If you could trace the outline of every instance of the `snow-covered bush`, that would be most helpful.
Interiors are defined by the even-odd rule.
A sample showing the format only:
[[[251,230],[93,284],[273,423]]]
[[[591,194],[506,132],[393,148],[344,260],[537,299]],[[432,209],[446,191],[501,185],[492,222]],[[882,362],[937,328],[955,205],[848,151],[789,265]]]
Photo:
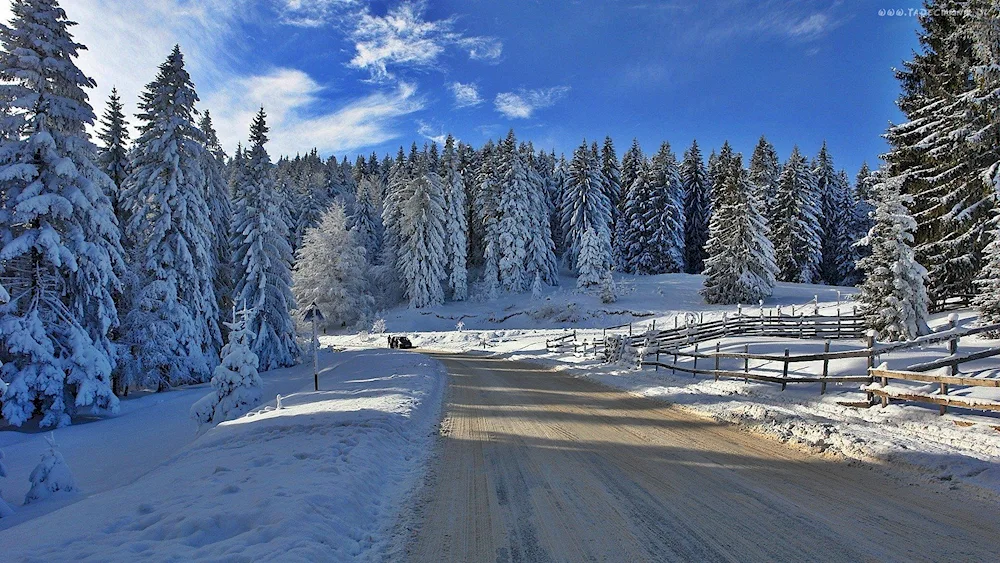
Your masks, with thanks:
[[[386,321],[383,317],[379,317],[373,321],[370,333],[371,332],[374,335],[380,335],[385,333],[387,329],[386,325]]]
[[[55,492],[76,492],[77,488],[72,474],[61,453],[57,451],[54,434],[50,433],[45,438],[49,446],[47,451],[42,455],[40,463],[30,473],[29,479],[32,485],[25,498],[24,504],[29,504],[36,501],[48,498]]]
[[[610,272],[607,272],[601,283],[601,289],[600,296],[602,303],[609,304],[617,301],[617,288],[613,278]]]
[[[257,371],[258,365],[258,358],[250,348],[252,337],[247,325],[249,315],[248,311],[242,311],[238,320],[227,324],[230,330],[228,343],[223,349],[223,359],[221,364],[216,367],[212,380],[213,391],[198,401],[192,406],[190,414],[199,424],[216,423],[241,416],[260,403],[262,395],[262,383]]]

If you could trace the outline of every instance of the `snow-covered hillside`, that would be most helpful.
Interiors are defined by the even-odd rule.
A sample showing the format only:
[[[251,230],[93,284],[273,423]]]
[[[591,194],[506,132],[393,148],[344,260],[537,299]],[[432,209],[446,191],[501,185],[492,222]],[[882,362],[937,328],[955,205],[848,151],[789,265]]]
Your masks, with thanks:
[[[377,560],[386,548],[397,511],[422,473],[439,415],[445,373],[438,362],[416,354],[377,350],[322,354],[321,392],[312,392],[311,365],[264,373],[265,393],[272,401],[242,418],[226,422],[198,436],[186,410],[205,391],[204,386],[124,401],[124,414],[117,418],[76,425],[54,433],[82,491],[18,509],[16,517],[0,520],[4,561],[65,560],[113,561],[214,559],[221,560]],[[0,432],[11,477],[5,480],[4,495],[10,502],[23,495],[29,470],[38,460],[43,435]],[[285,394],[281,411],[275,409],[274,395]]]

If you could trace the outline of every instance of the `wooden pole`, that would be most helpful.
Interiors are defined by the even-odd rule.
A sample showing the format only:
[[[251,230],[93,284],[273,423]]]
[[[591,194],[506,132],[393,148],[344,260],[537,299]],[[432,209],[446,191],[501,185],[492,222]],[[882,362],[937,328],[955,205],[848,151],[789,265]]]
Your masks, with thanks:
[[[949,355],[954,355],[958,352],[959,337],[956,336],[949,340],[948,347]],[[948,374],[953,376],[958,374],[958,362],[951,364],[948,368]],[[957,324],[957,315],[951,314],[949,317],[949,329],[954,329]],[[944,383],[940,383],[940,395],[947,395],[948,391],[948,386]],[[947,410],[947,405],[943,404],[939,408],[940,415],[946,414]]]
[[[715,348],[715,363],[714,367],[715,375],[715,381],[718,381],[719,377],[719,373],[718,375],[720,364],[720,360],[719,356],[720,350],[720,344],[721,343],[717,342]]]
[[[874,367],[875,357],[875,332],[872,330],[868,330],[866,337],[866,345],[868,352],[867,362],[869,378],[868,382],[871,384],[875,381],[871,375],[871,371]],[[867,397],[869,404],[873,404],[874,396],[870,391],[867,395]]]
[[[697,369],[698,358],[696,354],[693,359],[694,360],[693,367],[694,370],[698,370]],[[699,346],[697,342],[694,345],[694,351],[697,355]],[[692,376],[693,377],[696,375],[693,371]]]
[[[824,379],[821,384],[821,395],[825,394],[827,385],[825,379],[828,375],[829,361],[827,354],[829,354],[831,342],[827,340],[824,346],[824,356],[822,371],[822,376]]]
[[[788,358],[790,353],[790,350],[786,348],[784,351],[783,371],[782,378],[782,391],[786,390],[787,383],[787,379],[789,364]]]
[[[314,379],[314,390],[318,392],[318,340],[316,318],[315,310],[312,317],[312,333],[313,355]]]
[[[745,377],[744,382],[748,384],[748,379],[747,375],[749,370],[749,344],[745,344],[744,352],[746,356],[744,359],[744,369]]]

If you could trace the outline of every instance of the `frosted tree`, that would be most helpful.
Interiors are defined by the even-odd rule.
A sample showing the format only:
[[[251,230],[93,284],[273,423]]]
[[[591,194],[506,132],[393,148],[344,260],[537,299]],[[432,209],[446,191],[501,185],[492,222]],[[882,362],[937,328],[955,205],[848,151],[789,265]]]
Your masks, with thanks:
[[[366,256],[370,258],[369,263],[381,259],[381,247],[383,232],[381,215],[376,206],[378,187],[370,177],[365,177],[359,182],[353,214],[350,218],[349,228],[358,244],[365,249]]]
[[[49,498],[55,493],[59,492],[72,493],[78,490],[72,474],[62,454],[58,451],[53,432],[45,436],[48,448],[43,454],[39,463],[32,471],[29,476],[31,486],[24,500],[25,505]]]
[[[500,187],[498,204],[497,247],[499,254],[498,266],[500,283],[506,291],[517,293],[525,290],[529,281],[526,270],[527,258],[527,249],[530,235],[529,185],[526,168],[517,145],[513,129],[499,147],[499,157],[497,162]]]
[[[444,191],[446,210],[445,234],[448,265],[448,286],[452,300],[465,301],[468,295],[467,251],[468,247],[468,222],[466,192],[464,180],[459,168],[459,157],[454,138],[448,134],[440,163]]]
[[[610,220],[611,216],[610,205],[604,193],[599,164],[592,149],[588,148],[585,140],[575,152],[570,165],[562,205],[562,226],[566,243],[569,269],[578,270],[579,255],[583,246],[583,237],[588,230],[592,230],[596,239],[590,242],[603,248],[604,256],[603,261],[610,263],[611,251]]]
[[[711,195],[711,187],[697,142],[693,141],[691,146],[685,153],[680,168],[680,179],[684,195],[685,237],[684,245],[685,253],[685,269],[687,273],[699,274],[703,272],[706,253],[704,247],[708,238],[709,224],[712,210]]]
[[[229,331],[227,344],[223,347],[221,363],[215,369],[211,381],[213,390],[193,405],[190,411],[191,417],[200,424],[216,423],[239,418],[261,403],[262,397],[262,381],[258,373],[259,359],[250,347],[255,336],[250,332],[248,324],[253,315],[251,311],[244,310],[235,315],[232,323],[225,323]]]
[[[642,162],[637,173],[633,177],[632,185],[626,190],[625,204],[621,219],[618,241],[619,249],[619,269],[625,273],[638,274],[651,274],[658,273],[660,259],[654,242],[656,224],[646,220],[650,216],[655,217],[659,210],[654,206],[655,202],[653,182],[655,177],[648,163]]]
[[[489,140],[482,149],[476,181],[477,188],[475,192],[474,202],[475,214],[482,234],[483,268],[482,280],[485,297],[489,299],[497,297],[500,288],[499,214],[499,205],[501,184],[498,174],[499,149]]]
[[[265,371],[297,364],[300,353],[290,312],[296,306],[291,290],[291,272],[292,254],[289,223],[283,193],[276,186],[274,167],[264,146],[268,140],[267,134],[266,115],[262,107],[251,124],[250,141],[237,208],[234,226],[234,260],[236,272],[236,303],[252,311],[248,324],[252,337],[251,349],[258,356],[260,368]]]
[[[141,123],[124,195],[131,208],[127,229],[134,246],[130,256],[133,278],[123,332],[129,352],[125,372],[129,387],[152,386],[162,390],[169,385],[207,380],[218,359],[218,344],[221,340],[218,305],[214,289],[216,269],[212,243],[215,232],[210,220],[206,189],[204,135],[194,124],[194,106],[198,99],[179,48],[175,47],[141,97],[139,119]]]
[[[399,302],[403,293],[402,281],[398,268],[399,252],[401,244],[401,212],[404,204],[411,196],[411,171],[401,146],[391,166],[382,210],[383,236],[381,247],[381,259],[376,261],[380,264],[373,271],[373,276],[379,289],[379,308],[392,307]]]
[[[916,260],[913,248],[913,233],[917,225],[905,205],[911,197],[900,193],[902,182],[899,178],[892,178],[876,187],[877,201],[873,227],[859,243],[870,248],[870,255],[862,259],[858,265],[865,275],[857,299],[868,326],[876,331],[880,339],[895,340],[907,340],[928,332],[928,297],[925,287],[927,272]]]
[[[337,329],[367,320],[375,305],[369,286],[368,266],[365,249],[358,243],[353,231],[347,231],[345,211],[342,204],[334,204],[323,216],[319,225],[306,231],[302,246],[298,250],[293,278],[294,282],[293,291],[296,302],[300,304],[315,303],[323,313],[326,327]]]
[[[649,226],[652,236],[649,242],[653,247],[656,258],[656,263],[653,273],[674,273],[684,271],[685,241],[684,196],[677,161],[668,143],[664,142],[657,153],[650,161],[652,192],[652,200],[649,212],[643,218]]]
[[[821,254],[818,199],[816,193],[815,180],[798,148],[794,147],[792,152],[784,166],[779,181],[778,191],[775,197],[775,214],[770,228],[779,267],[778,280],[801,283],[813,283],[816,279]]]
[[[849,273],[852,253],[851,227],[853,203],[851,198],[849,181],[834,170],[832,158],[824,142],[813,164],[813,175],[816,181],[816,191],[819,203],[818,218],[821,247],[821,256],[818,273],[820,279],[828,284],[839,285]]]
[[[611,219],[612,233],[619,214],[619,204],[621,199],[622,183],[621,172],[616,152],[612,140],[610,136],[606,136],[602,149],[600,158],[601,162],[602,185],[604,186],[604,192],[609,202],[612,214]]]
[[[886,155],[889,176],[902,180],[901,192],[914,196],[910,209],[918,223],[914,241],[917,260],[928,269],[928,289],[933,301],[974,293],[975,280],[982,268],[983,249],[989,242],[989,223],[996,198],[993,188],[982,177],[1000,157],[998,137],[997,61],[990,55],[997,50],[996,22],[997,5],[988,1],[938,0],[927,3],[927,13],[920,17],[919,51],[896,73],[903,89],[898,104],[908,121],[889,128],[885,136],[892,148]]]
[[[3,135],[0,141],[0,177],[4,178],[0,206],[0,280],[11,298],[0,307],[0,347],[3,351],[2,379],[8,384],[0,400],[4,419],[18,427],[36,414],[42,414],[41,426],[64,426],[74,412],[87,407],[116,410],[119,405],[109,383],[117,352],[107,336],[119,322],[114,297],[121,287],[118,275],[123,269],[119,232],[109,197],[111,180],[95,165],[96,150],[84,128],[96,119],[84,89],[95,85],[73,62],[82,46],[73,41],[65,13],[54,0],[13,1],[10,24],[0,26],[0,95],[8,112],[0,118]]]
[[[528,185],[528,227],[529,235],[526,247],[526,273],[528,278],[533,280],[540,277],[543,282],[549,285],[558,285],[558,270],[551,233],[550,212],[546,182],[538,172],[533,148],[530,143],[521,146],[521,157],[526,166]]]
[[[610,264],[607,252],[605,236],[598,233],[595,228],[590,227],[583,234],[577,260],[578,277],[577,288],[587,288],[600,285],[605,278],[610,275]]]
[[[102,117],[97,135],[100,145],[97,162],[101,170],[110,178],[111,182],[108,186],[112,190],[107,194],[111,202],[112,209],[120,224],[124,224],[128,220],[121,199],[121,191],[129,170],[129,151],[128,147],[130,136],[121,101],[116,88],[113,88],[109,97],[105,112]]]
[[[401,244],[399,255],[399,270],[404,283],[404,289],[411,308],[418,308],[439,305],[444,302],[443,284],[447,276],[444,226],[446,218],[445,202],[442,183],[439,176],[429,169],[428,159],[418,157],[410,189],[412,194],[401,208],[400,224]]]
[[[781,167],[778,155],[772,144],[762,135],[758,141],[749,162],[749,180],[754,187],[757,196],[763,207],[763,213],[770,226],[774,222],[777,210],[775,206],[775,199],[778,189]]]
[[[708,304],[752,303],[770,296],[775,282],[775,251],[768,237],[766,221],[761,213],[755,187],[750,183],[747,172],[743,167],[741,155],[733,155],[721,160],[717,170],[716,199],[716,209],[711,219],[709,240],[706,245],[708,256],[705,262],[705,275],[704,288],[700,291]]]
[[[230,301],[233,289],[233,270],[231,262],[231,226],[233,213],[228,184],[224,172],[226,155],[219,140],[211,118],[210,112],[205,110],[198,125],[204,136],[204,150],[202,154],[203,168],[209,221],[212,228],[211,249],[214,271],[213,285],[217,301],[217,311],[228,311],[232,305]],[[220,349],[222,345],[221,340],[213,344],[213,348]]]
[[[620,178],[621,192],[618,204],[617,215],[621,217],[628,213],[629,204],[634,204],[635,198],[629,191],[636,181],[640,174],[648,174],[646,159],[637,140],[633,139],[631,146],[624,154],[621,163],[621,171]],[[632,241],[629,237],[628,230],[636,226],[630,223],[635,220],[634,216],[630,219],[617,221],[614,226],[613,247],[613,265],[616,270],[624,272],[628,271],[630,259],[626,255],[634,250],[629,250]]]

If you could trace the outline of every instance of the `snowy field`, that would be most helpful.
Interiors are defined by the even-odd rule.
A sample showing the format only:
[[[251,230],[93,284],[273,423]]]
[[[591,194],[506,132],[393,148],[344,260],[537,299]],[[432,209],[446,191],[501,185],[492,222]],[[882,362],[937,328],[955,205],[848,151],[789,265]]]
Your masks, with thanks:
[[[549,353],[544,341],[577,329],[579,341],[601,338],[603,327],[632,322],[636,334],[649,327],[654,319],[659,327],[673,327],[674,317],[682,318],[687,313],[703,314],[705,319],[736,313],[734,306],[705,306],[698,295],[702,277],[678,274],[640,277],[622,276],[619,286],[621,296],[617,303],[603,305],[596,296],[556,287],[539,300],[513,296],[493,307],[485,303],[450,304],[428,311],[397,309],[384,314],[389,333],[409,335],[416,346],[449,351],[468,351],[537,362],[645,396],[654,397],[824,455],[907,466],[932,479],[962,481],[1000,493],[1000,418],[967,411],[952,410],[942,418],[934,405],[895,404],[888,407],[856,408],[839,404],[866,400],[858,384],[830,384],[826,394],[821,396],[819,383],[790,385],[784,392],[776,384],[723,380],[647,368],[641,371],[619,366],[609,366],[592,357],[575,355],[570,351]],[[832,314],[838,307],[838,290],[845,296],[851,289],[799,284],[777,284],[774,296],[763,305],[770,311],[780,305],[787,314],[792,305],[803,305],[808,312],[815,295],[824,314]],[[786,347],[799,354],[822,352],[822,341],[761,338],[721,339],[721,350],[742,352],[747,343],[753,353],[780,354]],[[876,360],[896,369],[948,355],[943,344],[881,356]],[[339,347],[384,345],[384,340],[371,335],[325,336],[325,342]],[[831,361],[830,374],[866,374],[865,358]],[[964,352],[999,345],[996,341],[963,337],[960,350]],[[819,374],[821,367],[819,363],[792,364],[791,375]],[[781,363],[750,362],[751,370],[781,375]],[[834,340],[832,351],[864,348],[861,340]],[[996,368],[995,358],[962,365],[963,371]],[[986,397],[1000,398],[996,390],[977,388],[969,392]],[[723,360],[721,369],[742,370],[742,361]],[[975,320],[970,312],[960,312],[959,326],[968,326]],[[947,314],[935,315],[931,328],[944,326]],[[714,341],[702,343],[702,351],[714,350]],[[848,313],[852,305],[845,300],[839,306]],[[465,324],[461,333],[454,328],[459,319]],[[744,313],[757,311],[757,306],[744,308]]]
[[[263,373],[264,393],[270,402],[241,418],[199,433],[187,413],[192,403],[208,391],[206,385],[125,400],[119,417],[74,425],[55,432],[56,440],[82,492],[56,494],[52,499],[19,507],[28,486],[28,474],[43,452],[43,434],[0,431],[0,443],[10,475],[1,482],[4,498],[18,510],[16,516],[0,520],[2,561],[110,561],[210,559],[236,561],[281,560],[313,561],[335,559],[378,560],[389,547],[390,529],[401,504],[421,476],[440,415],[445,370],[438,362],[416,354],[379,350],[335,353],[325,349],[321,356],[320,392],[314,392],[311,365]],[[283,394],[283,409],[275,410],[275,394]]]

